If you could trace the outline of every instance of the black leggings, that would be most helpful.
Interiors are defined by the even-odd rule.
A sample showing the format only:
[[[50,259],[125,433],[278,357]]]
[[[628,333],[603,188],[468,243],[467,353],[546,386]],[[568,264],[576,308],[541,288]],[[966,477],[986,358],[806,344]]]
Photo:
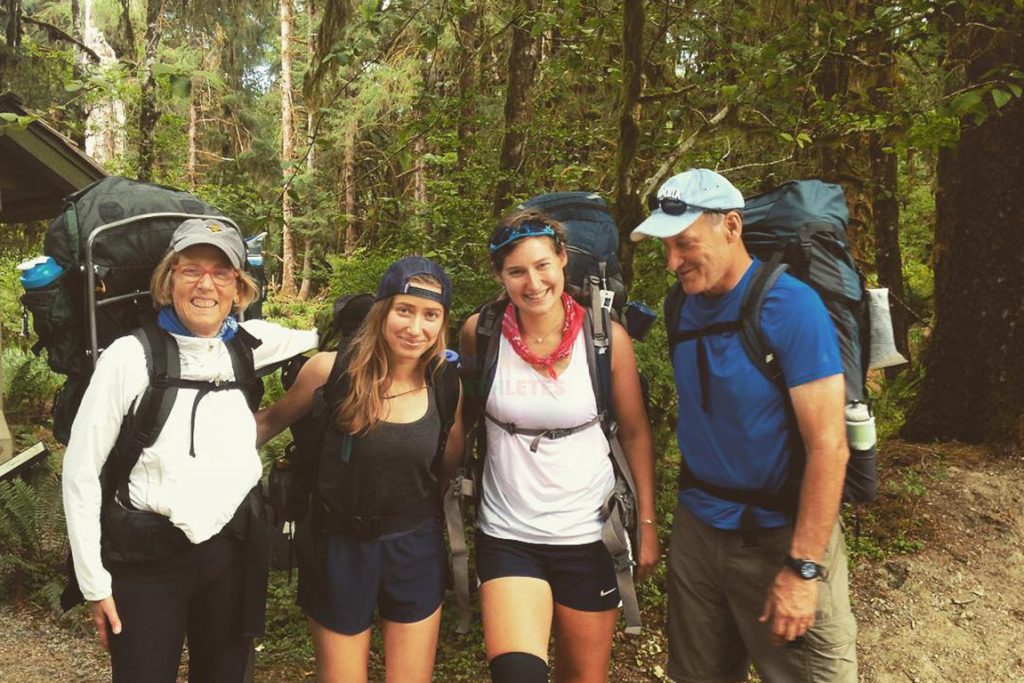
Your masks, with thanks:
[[[172,683],[176,680],[184,641],[187,635],[189,651],[189,683],[241,683],[252,641],[241,636],[244,577],[242,544],[222,536],[216,537],[190,548],[188,552],[159,567],[120,567],[113,570],[113,596],[122,627],[121,635],[109,633],[113,683],[145,681],[149,683]]]

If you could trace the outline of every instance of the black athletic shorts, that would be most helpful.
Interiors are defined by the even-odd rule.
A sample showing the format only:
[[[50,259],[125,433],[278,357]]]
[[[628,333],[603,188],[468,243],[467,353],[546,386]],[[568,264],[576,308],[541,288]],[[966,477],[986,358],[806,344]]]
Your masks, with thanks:
[[[447,556],[440,524],[432,521],[428,526],[366,540],[346,535],[332,535],[322,540],[326,544],[323,594],[314,596],[300,590],[299,603],[309,617],[329,630],[348,635],[361,633],[371,626],[376,607],[381,619],[401,623],[414,623],[430,616],[442,603],[445,589]]]
[[[550,583],[554,602],[576,610],[595,612],[618,608],[620,601],[612,558],[601,541],[579,545],[555,545],[539,544],[496,538],[477,531],[476,538],[476,567],[479,580],[483,583],[493,579],[513,576],[538,578]]]

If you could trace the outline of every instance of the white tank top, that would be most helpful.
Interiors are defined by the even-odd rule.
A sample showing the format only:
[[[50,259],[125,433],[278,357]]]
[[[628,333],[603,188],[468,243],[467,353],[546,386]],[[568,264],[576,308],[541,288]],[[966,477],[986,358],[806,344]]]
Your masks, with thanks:
[[[492,537],[554,545],[576,545],[601,540],[601,506],[615,484],[609,455],[609,444],[598,422],[574,434],[555,439],[542,437],[536,452],[530,452],[531,436],[512,435],[485,418],[488,448],[483,476],[482,504],[477,527]],[[580,333],[574,343],[569,365],[556,380],[539,373],[517,355],[505,338],[501,336],[495,376],[486,404],[487,411],[498,420],[526,429],[570,428],[586,423],[596,416],[597,408],[587,364],[584,333]]]

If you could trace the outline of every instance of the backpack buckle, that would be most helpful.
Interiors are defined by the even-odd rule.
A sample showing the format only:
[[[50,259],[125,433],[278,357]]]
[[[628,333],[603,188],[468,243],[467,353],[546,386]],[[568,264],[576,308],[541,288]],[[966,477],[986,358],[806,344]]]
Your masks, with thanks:
[[[616,573],[631,569],[636,566],[636,562],[632,558],[631,554],[628,551],[612,557],[614,568]]]
[[[474,483],[472,478],[466,476],[465,470],[460,469],[456,474],[451,483],[453,495],[457,498],[472,496],[474,492]]]
[[[379,516],[367,517],[363,517],[354,515],[347,518],[347,524],[352,534],[357,537],[363,539],[372,539],[380,536],[381,520]]]

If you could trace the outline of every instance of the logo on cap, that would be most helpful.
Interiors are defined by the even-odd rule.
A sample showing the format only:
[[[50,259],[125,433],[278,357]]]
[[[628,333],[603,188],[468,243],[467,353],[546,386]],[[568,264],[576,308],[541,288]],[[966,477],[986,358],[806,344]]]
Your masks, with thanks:
[[[213,233],[217,233],[221,232],[224,228],[224,226],[218,222],[212,221],[208,221],[206,225],[209,231]]]

